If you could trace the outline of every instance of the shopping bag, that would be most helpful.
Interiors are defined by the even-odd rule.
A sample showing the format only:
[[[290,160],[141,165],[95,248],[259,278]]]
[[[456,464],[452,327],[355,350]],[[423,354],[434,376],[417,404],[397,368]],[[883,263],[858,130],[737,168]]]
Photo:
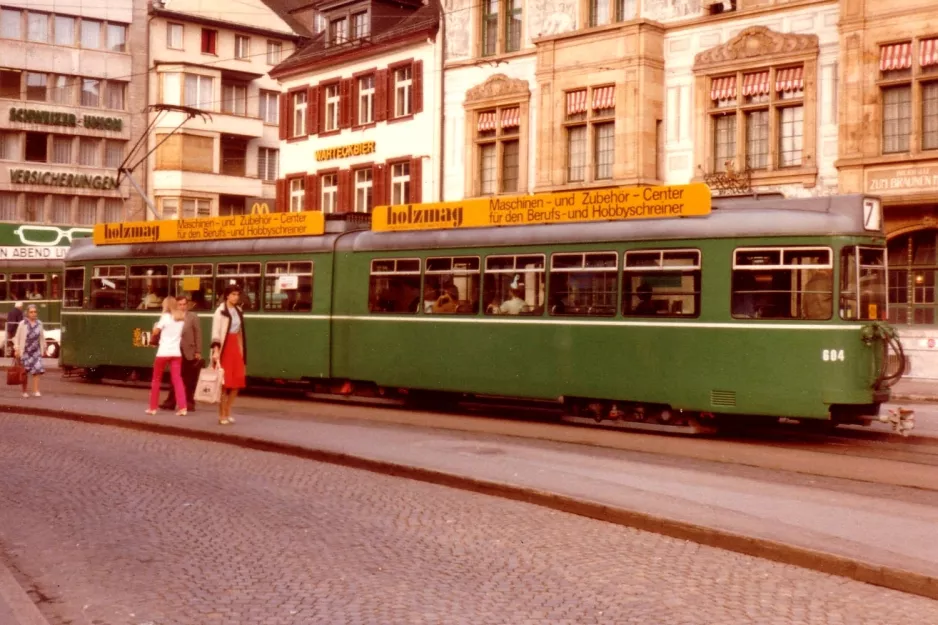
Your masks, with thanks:
[[[219,403],[220,401],[224,378],[224,372],[220,367],[214,368],[210,366],[201,370],[199,376],[195,392],[194,397],[197,402],[212,404]]]
[[[7,369],[7,385],[21,385],[25,383],[26,377],[26,370],[20,363],[18,359],[14,359],[12,366]]]

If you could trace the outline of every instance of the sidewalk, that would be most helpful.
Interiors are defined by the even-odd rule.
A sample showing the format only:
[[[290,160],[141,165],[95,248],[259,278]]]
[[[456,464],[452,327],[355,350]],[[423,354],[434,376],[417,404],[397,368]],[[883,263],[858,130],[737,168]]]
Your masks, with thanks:
[[[48,623],[23,589],[4,565],[0,563],[0,625],[48,625]]]
[[[219,427],[212,407],[203,407],[184,419],[164,410],[153,417],[143,413],[145,391],[92,386],[98,392],[24,399],[12,396],[0,397],[1,411],[53,416],[225,442],[506,497],[830,573],[938,599],[938,541],[934,541],[934,528],[938,526],[938,507],[921,503],[935,494],[883,498],[868,494],[875,489],[826,478],[812,478],[728,464],[718,465],[685,458],[451,430],[342,417],[349,409],[328,404],[255,399],[241,403],[236,426]],[[805,462],[839,462],[830,455],[806,451],[798,457]],[[668,437],[645,437],[650,449]],[[380,408],[359,408],[380,417]],[[301,403],[307,408],[290,408]]]
[[[892,402],[938,402],[938,381],[903,378],[892,388]]]

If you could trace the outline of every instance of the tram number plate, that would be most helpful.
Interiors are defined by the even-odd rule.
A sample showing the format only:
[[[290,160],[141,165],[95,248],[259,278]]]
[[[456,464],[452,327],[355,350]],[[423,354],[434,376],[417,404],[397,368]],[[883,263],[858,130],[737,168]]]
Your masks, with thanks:
[[[830,349],[823,349],[822,352],[822,360],[826,362],[845,361],[844,350]]]

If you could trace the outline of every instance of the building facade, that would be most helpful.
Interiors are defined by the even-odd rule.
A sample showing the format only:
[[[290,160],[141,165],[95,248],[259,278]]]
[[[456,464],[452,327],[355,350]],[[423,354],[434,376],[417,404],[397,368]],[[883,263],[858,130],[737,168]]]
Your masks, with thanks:
[[[118,176],[118,170],[147,125],[145,116],[139,114],[146,100],[146,5],[144,0],[119,0],[112,2],[77,0],[66,4],[45,0],[4,2],[0,8],[0,170],[0,221],[92,225],[96,222],[143,218],[143,202]],[[146,183],[143,167],[133,175],[140,184]]]
[[[257,204],[273,206],[280,169],[279,125],[281,121],[279,102],[280,85],[268,75],[270,70],[293,53],[299,36],[292,25],[259,0],[240,0],[235,8],[198,0],[177,0],[151,4],[149,30],[150,68],[149,103],[184,107],[188,110],[150,111],[149,118],[154,127],[148,139],[151,151],[148,189],[157,213],[149,217],[165,219],[245,214]]]
[[[938,278],[938,6],[926,0],[909,0],[899,3],[882,0],[841,1],[840,54],[843,73],[840,83],[840,126],[839,191],[846,193],[871,193],[883,197],[885,225],[889,239],[889,297],[890,321],[899,324],[904,346],[911,362],[910,376],[938,379],[938,302],[935,295]]]
[[[286,211],[319,210],[326,212],[370,212],[375,205],[436,201],[440,195],[440,177],[436,168],[441,164],[440,83],[441,48],[438,44],[439,6],[433,2],[385,2],[378,0],[317,2],[296,12],[297,18],[309,23],[309,14],[317,14],[325,27],[306,46],[271,72],[282,84],[281,109],[281,173],[278,182],[278,209]]]

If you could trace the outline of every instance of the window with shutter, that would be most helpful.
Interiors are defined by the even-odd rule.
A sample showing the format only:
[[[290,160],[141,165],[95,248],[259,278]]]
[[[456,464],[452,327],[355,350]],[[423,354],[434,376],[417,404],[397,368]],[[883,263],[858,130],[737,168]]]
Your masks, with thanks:
[[[388,70],[384,69],[376,72],[374,103],[374,121],[378,122],[387,120],[388,116]]]

